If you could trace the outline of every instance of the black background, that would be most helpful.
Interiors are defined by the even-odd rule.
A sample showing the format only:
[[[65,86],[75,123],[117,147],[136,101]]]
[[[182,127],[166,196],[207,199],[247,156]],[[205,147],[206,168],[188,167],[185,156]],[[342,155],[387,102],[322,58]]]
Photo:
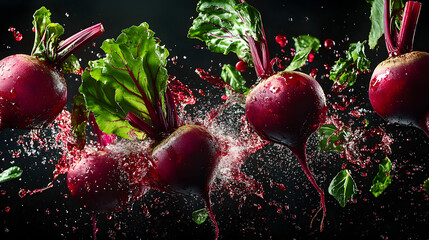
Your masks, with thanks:
[[[366,116],[372,127],[382,126],[394,140],[390,157],[395,164],[395,176],[391,185],[380,197],[375,198],[368,192],[373,176],[379,171],[377,162],[382,154],[372,156],[372,164],[364,169],[349,163],[337,155],[317,152],[315,138],[310,139],[308,152],[310,157],[310,164],[319,184],[326,192],[330,181],[344,164],[351,170],[360,191],[355,197],[356,202],[348,203],[344,209],[331,196],[326,195],[328,212],[325,229],[322,233],[308,227],[314,208],[318,205],[319,197],[302,172],[296,160],[288,150],[270,144],[248,159],[242,170],[264,184],[264,199],[250,195],[239,210],[237,200],[231,200],[228,195],[217,192],[213,194],[214,209],[220,229],[220,239],[333,239],[337,238],[400,239],[429,239],[429,207],[428,196],[421,188],[423,181],[429,177],[428,168],[429,140],[421,131],[410,127],[389,125],[369,110]],[[211,69],[213,74],[220,75],[220,63],[234,63],[238,60],[234,55],[224,56],[196,48],[201,42],[185,38],[195,14],[196,1],[175,1],[171,0],[151,1],[33,1],[15,0],[11,1],[0,1],[0,58],[19,53],[30,53],[33,41],[32,24],[32,15],[36,9],[45,6],[52,11],[52,21],[64,24],[65,37],[100,21],[107,31],[94,43],[77,52],[76,56],[82,59],[81,63],[84,68],[88,61],[96,59],[102,40],[116,37],[122,29],[146,21],[170,51],[170,56],[177,56],[177,64],[169,62],[168,71],[193,89],[198,101],[195,109],[208,105],[214,106],[219,103],[222,92],[201,80],[194,72],[195,68]],[[20,179],[0,184],[0,239],[90,239],[92,235],[91,214],[77,204],[69,197],[64,176],[60,176],[49,190],[20,198],[18,194],[20,189],[36,189],[44,187],[52,180],[52,172],[59,157],[59,150],[42,150],[29,156],[23,152],[19,158],[12,158],[12,153],[24,148],[15,142],[27,131],[6,129],[0,133],[0,168],[5,169],[13,164],[23,168],[24,172]],[[271,57],[278,55],[281,49],[273,38],[278,34],[284,34],[289,40],[286,50],[293,47],[292,35],[309,34],[318,37],[322,42],[331,37],[336,43],[334,49],[341,54],[351,43],[367,39],[370,27],[369,14],[370,8],[366,1],[287,1],[283,0],[257,1],[248,1],[261,12],[270,48]],[[197,226],[190,217],[192,211],[203,207],[201,199],[192,197],[177,197],[152,191],[130,209],[110,215],[103,214],[97,215],[98,239],[137,239],[211,239],[214,233],[212,225],[208,222]],[[301,69],[308,74],[314,67],[319,69],[317,78],[326,93],[333,95],[331,88],[332,82],[321,75],[328,73],[323,66],[324,62],[332,65],[336,59],[335,52],[322,47],[314,62]],[[357,100],[349,109],[356,107],[371,110],[367,94],[370,73],[359,77],[356,85],[343,93]],[[427,25],[429,18],[429,5],[424,2],[416,35],[414,49],[429,51]],[[381,40],[378,50],[366,51],[372,62],[372,69],[388,55]],[[68,109],[80,83],[77,76],[65,76],[68,83],[69,98]],[[16,41],[7,29],[12,26],[23,34],[23,41]],[[267,203],[273,201],[288,205],[289,209],[277,214],[277,208]],[[269,180],[286,184],[286,191],[270,188]],[[249,69],[246,74],[248,80],[256,78],[253,70]],[[363,120],[352,119],[346,112],[336,112],[356,122]],[[328,99],[331,104],[339,99],[334,96]],[[204,91],[204,95],[197,93],[200,89]],[[49,138],[50,132],[46,129],[45,133]],[[193,107],[188,110],[195,115]]]

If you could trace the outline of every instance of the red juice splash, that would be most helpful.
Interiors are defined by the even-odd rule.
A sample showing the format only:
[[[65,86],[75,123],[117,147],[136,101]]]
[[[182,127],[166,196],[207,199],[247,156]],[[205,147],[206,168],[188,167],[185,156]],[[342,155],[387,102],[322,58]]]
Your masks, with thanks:
[[[16,41],[21,41],[23,37],[21,33],[13,27],[9,27],[8,31],[13,33],[13,35]]]
[[[283,35],[280,34],[275,37],[275,41],[283,48],[287,45],[288,41],[288,39]]]

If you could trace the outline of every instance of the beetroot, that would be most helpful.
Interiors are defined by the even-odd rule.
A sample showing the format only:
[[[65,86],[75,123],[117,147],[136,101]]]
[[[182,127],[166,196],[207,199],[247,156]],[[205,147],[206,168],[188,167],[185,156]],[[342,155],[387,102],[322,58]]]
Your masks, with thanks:
[[[369,95],[373,109],[384,119],[392,123],[396,123],[418,127],[429,134],[427,122],[429,115],[429,95],[426,93],[429,88],[429,53],[416,51],[389,58],[378,65],[374,71],[370,82]]]
[[[406,3],[405,7],[400,31],[395,33],[391,33],[393,28],[391,25],[392,20],[395,16],[390,17],[390,1],[385,1],[384,31],[386,46],[389,53],[389,58],[378,65],[372,75],[369,90],[369,96],[372,106],[376,113],[389,122],[412,126],[420,128],[429,136],[429,131],[427,122],[429,117],[429,99],[426,91],[429,87],[428,78],[429,80],[429,54],[425,52],[412,52],[413,47],[414,35],[421,6],[421,3],[410,1]]]
[[[61,111],[66,103],[67,97],[67,88],[63,77],[56,71],[52,69],[45,63],[32,56],[18,54],[6,58],[0,61],[0,129],[7,127],[14,128],[29,129],[43,127],[52,122]]]
[[[121,158],[128,157],[119,155],[109,150],[104,151],[95,151],[91,153],[85,158],[80,160],[67,174],[67,184],[73,198],[92,211],[101,212],[110,212],[118,210],[133,202],[134,199],[143,193],[144,189],[144,185],[130,182],[130,176],[128,172],[121,168]]]
[[[186,194],[198,194],[204,196],[208,195],[209,187],[213,179],[215,170],[219,162],[220,150],[219,144],[215,138],[206,130],[202,127],[194,125],[186,125],[179,128],[167,138],[160,143],[153,151],[153,155],[157,160],[157,165],[160,183],[164,186],[169,187],[174,191]]]
[[[251,90],[246,99],[246,113],[247,119],[256,132],[264,139],[287,146],[295,154],[299,161],[302,168],[310,181],[319,193],[320,197],[320,209],[323,209],[323,216],[321,224],[321,231],[323,228],[323,219],[326,213],[324,197],[324,192],[320,189],[307,165],[307,160],[305,152],[307,140],[325,121],[327,110],[325,95],[320,85],[311,77],[303,73],[292,71],[285,71],[276,74],[261,82],[257,86]]]
[[[162,141],[153,151],[153,155],[157,160],[158,177],[161,185],[168,190],[184,194],[196,194],[202,196],[206,204],[210,218],[211,218],[216,228],[216,239],[218,238],[219,230],[211,209],[210,196],[210,187],[211,183],[214,178],[216,169],[218,164],[221,150],[217,139],[210,134],[205,128],[194,125],[186,125],[180,127],[167,138]]]
[[[63,74],[80,71],[79,61],[72,53],[101,34],[104,30],[102,25],[98,24],[88,28],[59,43],[59,37],[64,31],[63,27],[59,24],[50,22],[50,11],[43,7],[35,12],[33,24],[34,24],[35,40],[31,56],[19,54],[7,57],[0,61],[0,130],[7,128],[13,128],[28,129],[45,127],[56,118],[63,109],[67,99],[67,89]]]

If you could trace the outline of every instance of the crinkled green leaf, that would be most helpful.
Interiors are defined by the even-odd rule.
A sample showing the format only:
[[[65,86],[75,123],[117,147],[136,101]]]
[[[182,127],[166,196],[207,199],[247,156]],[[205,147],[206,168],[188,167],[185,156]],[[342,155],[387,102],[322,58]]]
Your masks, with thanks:
[[[308,35],[302,35],[297,38],[293,37],[295,44],[295,55],[293,59],[289,65],[285,70],[288,71],[292,71],[297,69],[303,66],[308,58],[308,56],[313,50],[313,52],[317,52],[320,46],[320,40],[315,37]]]
[[[350,170],[345,169],[341,171],[332,179],[328,189],[329,194],[333,196],[340,204],[344,208],[348,200],[352,199],[353,195],[357,193],[357,188],[356,184],[351,175],[351,174]]]
[[[238,0],[201,0],[197,6],[198,17],[194,21],[188,33],[188,38],[196,38],[206,43],[209,49],[214,52],[226,54],[232,52],[236,53],[239,58],[249,63],[253,63],[248,41],[245,36],[250,36],[256,41],[263,40],[264,36],[262,28],[262,23],[260,14],[256,9],[245,2],[242,3]]]
[[[143,120],[150,125],[152,125],[152,120],[148,108],[165,111],[164,102],[164,98],[167,86],[168,76],[166,68],[166,60],[169,54],[167,50],[159,44],[160,40],[154,37],[154,32],[150,30],[147,23],[142,23],[141,25],[128,28],[123,30],[116,40],[110,39],[104,41],[101,48],[105,53],[107,57],[89,63],[90,67],[82,75],[83,83],[80,90],[85,96],[88,104],[88,108],[94,113],[101,131],[110,134],[114,133],[118,136],[125,138],[130,138],[130,134],[136,133],[136,128],[132,127],[126,119],[126,115],[131,112]],[[144,137],[143,133],[138,133],[138,137]]]
[[[320,127],[317,134],[319,138],[319,143],[318,147],[319,151],[327,152],[331,151],[332,152],[342,152],[344,149],[343,144],[344,142],[345,144],[348,133],[344,130],[340,131],[339,132],[335,125],[331,124],[324,124],[324,125]]]
[[[335,63],[330,72],[330,79],[339,84],[344,85],[348,87],[353,85],[356,81],[359,71],[362,72],[367,71],[370,67],[370,60],[366,57],[365,52],[365,42],[359,42],[350,44],[349,48],[346,53],[346,58],[339,58]]]
[[[14,179],[19,178],[22,174],[23,171],[18,166],[14,166],[7,169],[0,173],[0,183],[1,183]]]
[[[229,64],[225,64],[222,69],[221,76],[224,82],[228,83],[236,92],[241,93],[247,95],[250,89],[249,88],[245,86],[246,82],[246,81],[239,71],[233,66]]]
[[[372,185],[370,189],[370,192],[376,197],[377,197],[382,194],[387,187],[391,184],[392,177],[391,172],[392,163],[388,157],[387,156],[383,162],[379,164],[379,170],[377,174],[372,181]]]
[[[205,208],[197,210],[192,213],[192,217],[193,221],[199,225],[205,222],[209,215],[208,212],[209,211]]]

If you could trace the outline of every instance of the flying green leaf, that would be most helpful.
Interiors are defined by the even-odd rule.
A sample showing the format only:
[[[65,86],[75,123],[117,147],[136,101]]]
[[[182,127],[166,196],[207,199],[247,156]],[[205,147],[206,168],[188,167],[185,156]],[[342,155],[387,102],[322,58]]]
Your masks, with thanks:
[[[337,127],[335,125],[331,124],[324,124],[324,125],[320,127],[318,132],[317,134],[319,138],[319,143],[318,147],[319,151],[328,152],[341,152],[344,150],[343,143],[345,143],[348,134],[344,128],[342,131],[338,131]]]
[[[245,95],[247,95],[250,90],[249,88],[245,86],[246,81],[239,71],[233,66],[229,64],[225,64],[222,69],[221,76],[224,82],[228,83],[236,92],[241,93]],[[228,88],[227,90],[226,88],[227,92],[228,94]]]
[[[352,199],[353,195],[357,193],[357,188],[356,184],[352,178],[350,170],[345,169],[341,171],[333,178],[333,179],[330,184],[328,190],[329,194],[333,196],[340,204],[344,208],[348,200]]]
[[[17,166],[14,166],[7,169],[0,173],[0,183],[1,183],[14,179],[18,178],[21,176],[23,171]]]
[[[320,41],[315,37],[308,35],[301,35],[296,38],[294,37],[295,50],[296,50],[294,58],[286,69],[286,71],[292,71],[297,69],[303,66],[308,58],[308,56],[313,50],[313,52],[317,52],[320,46]]]
[[[335,63],[330,72],[330,79],[339,84],[340,85],[344,85],[348,87],[354,85],[356,81],[359,71],[362,72],[367,71],[370,67],[370,60],[366,57],[365,52],[365,42],[359,42],[350,44],[349,48],[346,53],[346,58],[339,58]]]
[[[192,213],[192,217],[193,221],[199,225],[205,222],[208,217],[208,210],[206,208],[202,208],[202,209],[197,210]]]
[[[198,17],[194,21],[188,33],[188,38],[196,38],[206,43],[210,51],[226,54],[232,52],[236,53],[239,58],[249,63],[252,63],[252,57],[247,36],[252,38],[256,41],[263,39],[262,23],[260,14],[256,9],[245,2],[243,4],[238,0],[201,0],[197,6]]]
[[[388,157],[387,156],[383,162],[379,164],[379,170],[377,174],[372,181],[372,185],[370,189],[370,192],[376,197],[377,197],[382,194],[387,187],[391,184],[392,177],[391,172],[392,163]]]
[[[123,138],[130,138],[130,134],[137,134],[138,139],[144,137],[143,133],[128,122],[127,114],[132,113],[139,118],[148,126],[155,127],[154,125],[160,122],[159,117],[166,115],[165,104],[165,96],[167,88],[168,75],[166,68],[166,60],[169,54],[167,50],[159,44],[160,40],[156,38],[146,22],[139,25],[124,29],[117,39],[106,39],[100,48],[107,54],[105,58],[89,62],[89,67],[82,75],[83,82],[79,92],[85,95],[89,109],[94,113],[101,131],[110,134],[115,134]]]

